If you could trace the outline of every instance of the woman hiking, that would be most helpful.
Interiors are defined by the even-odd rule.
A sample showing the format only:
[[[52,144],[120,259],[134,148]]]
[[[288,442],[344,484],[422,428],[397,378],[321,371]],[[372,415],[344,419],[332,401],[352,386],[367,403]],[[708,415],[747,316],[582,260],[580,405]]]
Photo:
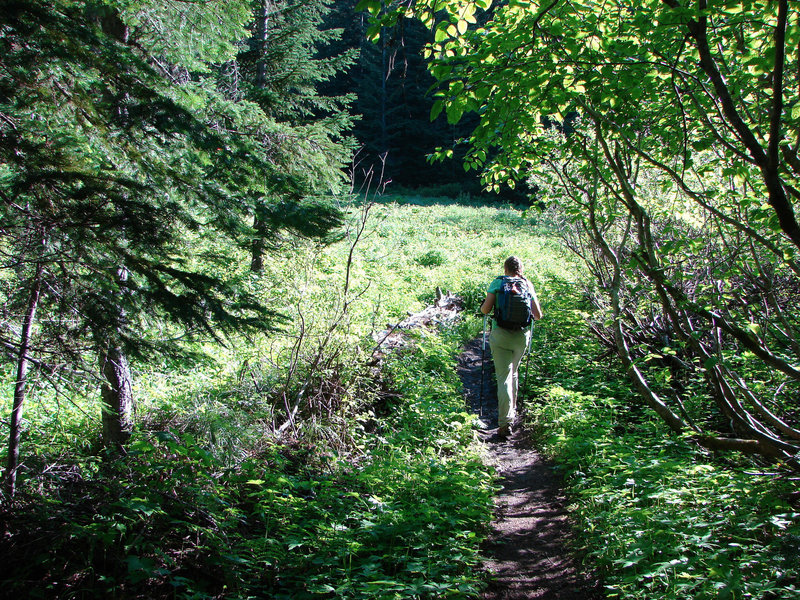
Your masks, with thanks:
[[[523,266],[519,258],[511,255],[504,263],[504,275],[494,279],[489,286],[486,297],[480,308],[484,316],[494,309],[495,326],[490,333],[489,342],[494,362],[498,388],[498,425],[497,438],[504,440],[510,435],[512,426],[516,417],[519,366],[530,341],[531,331],[528,325],[542,317],[542,312],[534,287],[523,275]]]

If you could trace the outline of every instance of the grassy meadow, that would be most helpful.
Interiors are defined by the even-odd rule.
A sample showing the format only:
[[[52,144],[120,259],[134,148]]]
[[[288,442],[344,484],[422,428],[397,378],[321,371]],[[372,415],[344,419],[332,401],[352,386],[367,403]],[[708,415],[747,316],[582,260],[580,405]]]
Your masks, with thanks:
[[[575,268],[560,251],[540,214],[527,215],[517,208],[488,208],[444,198],[381,197],[368,204],[357,201],[345,206],[349,219],[338,242],[325,245],[300,239],[270,254],[262,275],[250,275],[248,254],[237,248],[213,248],[230,256],[226,276],[264,296],[276,312],[276,331],[246,338],[192,341],[190,358],[156,357],[148,364],[134,364],[137,428],[126,459],[108,461],[98,452],[100,433],[98,391],[91,383],[78,395],[39,384],[27,407],[18,498],[25,509],[9,515],[15,542],[8,590],[24,590],[32,597],[317,598],[471,597],[481,588],[477,551],[491,515],[492,475],[483,464],[453,367],[460,343],[478,332],[482,321],[473,315],[486,287],[511,252],[521,256],[531,277],[541,288],[551,277],[572,278]],[[381,332],[434,300],[437,286],[467,298],[467,317],[440,336],[415,334],[413,347],[388,359],[380,373],[368,364]],[[3,415],[10,410],[12,382],[6,375]],[[188,243],[215,245],[217,241],[186,238]],[[172,332],[153,329],[147,335],[164,338]],[[44,549],[42,539],[56,540]]]
[[[474,598],[482,588],[479,548],[491,516],[494,481],[474,436],[475,418],[466,412],[453,365],[461,344],[481,332],[478,303],[508,254],[520,256],[539,293],[546,317],[535,329],[526,414],[540,446],[564,474],[573,505],[579,549],[604,578],[609,598],[797,598],[800,548],[795,479],[739,457],[720,459],[673,435],[639,404],[626,380],[592,340],[583,322],[593,312],[583,294],[581,267],[562,247],[547,214],[510,207],[486,207],[464,200],[383,195],[367,206],[353,200],[341,239],[327,246],[296,239],[290,249],[270,253],[263,275],[251,276],[247,254],[228,247],[230,276],[264,295],[280,315],[278,331],[249,338],[192,342],[195,358],[157,360],[136,367],[137,427],[127,458],[109,462],[95,451],[100,434],[98,392],[88,383],[83,397],[56,395],[41,381],[26,411],[19,508],[4,515],[15,534],[15,546],[2,548],[9,558],[6,590],[40,598]],[[468,304],[462,321],[438,333],[412,333],[416,343],[386,361],[381,373],[369,365],[379,332],[433,301],[437,287],[462,295]],[[10,406],[10,374],[5,374],[2,403],[4,423]]]

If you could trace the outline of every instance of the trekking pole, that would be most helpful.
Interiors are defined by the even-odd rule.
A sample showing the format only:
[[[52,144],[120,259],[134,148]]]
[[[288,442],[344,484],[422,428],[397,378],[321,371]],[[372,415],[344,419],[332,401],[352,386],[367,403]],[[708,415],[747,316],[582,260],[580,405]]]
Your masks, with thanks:
[[[527,354],[526,361],[525,375],[524,380],[523,388],[527,393],[527,385],[529,368],[531,348],[532,342],[533,324],[532,322],[526,353]]]
[[[486,331],[487,325],[488,315],[484,315],[484,321],[482,341],[481,369],[480,398],[480,417],[483,418],[484,390],[484,373],[485,369],[484,365],[485,361],[486,337]]]

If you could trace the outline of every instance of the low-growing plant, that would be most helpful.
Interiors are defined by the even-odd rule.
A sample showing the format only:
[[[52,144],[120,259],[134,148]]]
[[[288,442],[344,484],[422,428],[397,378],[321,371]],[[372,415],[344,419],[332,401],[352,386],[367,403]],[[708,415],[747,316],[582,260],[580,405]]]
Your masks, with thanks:
[[[12,577],[3,590],[39,598],[80,594],[86,598],[122,595],[156,598],[263,597],[421,598],[474,597],[482,583],[477,571],[478,549],[490,516],[492,480],[473,448],[473,417],[466,413],[453,367],[458,344],[481,329],[478,319],[464,319],[450,331],[422,336],[390,364],[392,391],[366,364],[383,331],[434,299],[437,287],[464,295],[469,313],[474,313],[507,254],[521,254],[531,276],[540,284],[548,272],[568,276],[569,265],[553,257],[545,239],[493,219],[493,209],[455,203],[414,206],[378,203],[350,263],[350,295],[342,294],[350,242],[321,246],[301,240],[267,260],[261,278],[241,274],[242,285],[251,286],[285,316],[282,332],[228,340],[225,347],[211,340],[193,346],[202,359],[164,358],[161,364],[135,365],[135,395],[138,401],[137,425],[127,456],[111,460],[95,453],[101,427],[93,407],[87,416],[83,397],[42,397],[30,404],[18,504],[3,508],[10,535],[1,540]],[[431,251],[458,258],[424,268],[413,260]],[[353,304],[334,332],[329,327],[346,300]],[[298,404],[293,420],[285,419]]]
[[[416,258],[415,261],[418,265],[426,267],[439,266],[443,265],[446,259],[442,253],[436,250],[431,250]]]
[[[43,535],[52,539],[47,560],[33,560],[21,550],[5,565],[16,575],[3,591],[32,597],[69,596],[80,585],[82,597],[213,598],[404,598],[473,598],[482,587],[478,551],[491,517],[492,478],[474,446],[473,416],[465,412],[455,369],[455,354],[465,327],[443,338],[432,333],[415,337],[413,348],[389,361],[387,372],[394,396],[392,410],[378,418],[374,409],[362,414],[357,455],[338,456],[304,438],[288,445],[273,444],[232,466],[220,446],[207,446],[187,431],[138,431],[126,458],[103,465],[96,477],[79,476],[69,488],[62,487],[44,497],[45,503],[8,524],[19,550]]]
[[[740,598],[777,599],[796,598],[800,589],[800,513],[797,506],[796,481],[785,471],[769,469],[743,456],[722,460],[669,431],[665,425],[642,406],[622,374],[604,358],[599,345],[578,334],[587,315],[580,293],[561,288],[562,309],[540,325],[534,347],[538,355],[528,416],[543,450],[560,466],[572,496],[574,512],[587,558],[604,576],[608,597],[630,600]]]

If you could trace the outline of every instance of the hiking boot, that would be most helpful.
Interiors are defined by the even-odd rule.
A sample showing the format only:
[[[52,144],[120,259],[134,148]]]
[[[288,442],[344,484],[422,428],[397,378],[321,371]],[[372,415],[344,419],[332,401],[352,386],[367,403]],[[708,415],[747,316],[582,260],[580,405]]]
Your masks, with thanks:
[[[486,441],[494,443],[504,442],[508,440],[511,433],[509,424],[499,428],[498,428],[493,435],[490,436]]]

